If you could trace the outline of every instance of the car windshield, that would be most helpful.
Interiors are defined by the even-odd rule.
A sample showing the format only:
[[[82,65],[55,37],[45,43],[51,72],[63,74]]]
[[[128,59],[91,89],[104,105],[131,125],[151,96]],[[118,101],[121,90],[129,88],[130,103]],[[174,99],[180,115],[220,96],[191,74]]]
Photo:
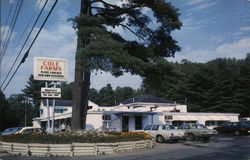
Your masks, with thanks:
[[[170,125],[163,125],[162,128],[163,130],[174,129],[176,128]]]
[[[207,127],[201,124],[197,124],[196,127],[196,128],[200,129],[204,129],[207,128]]]
[[[23,128],[21,127],[16,127],[14,128],[10,128],[6,129],[1,133],[15,133],[21,130]]]
[[[191,127],[189,128],[196,129],[206,129],[207,127],[201,124],[194,124],[189,126]]]
[[[242,127],[245,127],[250,128],[250,123],[248,122],[240,122]]]

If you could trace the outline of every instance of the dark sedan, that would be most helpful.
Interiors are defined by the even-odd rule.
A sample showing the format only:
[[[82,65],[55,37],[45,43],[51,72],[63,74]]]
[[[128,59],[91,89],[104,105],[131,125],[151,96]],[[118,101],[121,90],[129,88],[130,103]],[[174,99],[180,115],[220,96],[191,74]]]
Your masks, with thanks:
[[[246,135],[250,133],[250,123],[248,122],[227,122],[222,125],[222,126],[214,128],[219,133],[229,134],[242,135]]]

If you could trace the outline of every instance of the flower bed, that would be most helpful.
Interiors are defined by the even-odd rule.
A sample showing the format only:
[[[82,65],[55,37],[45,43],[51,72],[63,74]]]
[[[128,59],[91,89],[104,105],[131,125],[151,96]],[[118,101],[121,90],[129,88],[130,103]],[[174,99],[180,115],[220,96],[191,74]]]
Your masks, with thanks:
[[[82,143],[109,143],[133,141],[145,140],[152,139],[152,137],[147,134],[143,132],[106,132],[86,131],[72,131],[68,132],[61,132],[51,135],[53,134],[20,134],[16,135],[2,136],[0,137],[0,141],[6,142],[23,143],[31,143],[50,144],[61,144]]]

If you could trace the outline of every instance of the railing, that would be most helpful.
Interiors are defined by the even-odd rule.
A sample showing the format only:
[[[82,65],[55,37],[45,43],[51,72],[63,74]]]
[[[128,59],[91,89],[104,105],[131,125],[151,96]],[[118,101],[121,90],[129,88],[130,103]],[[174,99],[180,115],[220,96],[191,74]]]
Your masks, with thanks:
[[[144,140],[142,141],[127,142],[111,143],[83,143],[61,144],[32,144],[18,143],[0,142],[0,151],[9,153],[11,154],[29,156],[43,156],[41,157],[47,156],[45,157],[52,156],[69,156],[73,157],[75,156],[94,155],[109,154],[117,152],[132,151],[138,150],[141,149],[147,149],[151,148],[155,145],[155,141],[153,140]]]

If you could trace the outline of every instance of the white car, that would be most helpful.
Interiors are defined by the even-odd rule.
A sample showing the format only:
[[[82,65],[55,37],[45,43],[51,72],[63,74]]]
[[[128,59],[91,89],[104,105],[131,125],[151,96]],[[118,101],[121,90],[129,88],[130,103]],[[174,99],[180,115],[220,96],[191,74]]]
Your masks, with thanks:
[[[171,141],[178,142],[176,141],[181,140],[185,139],[185,131],[175,129],[173,126],[164,124],[155,124],[151,125],[147,125],[144,129],[144,132],[150,135],[155,138],[157,142],[162,143],[167,141]]]
[[[19,130],[16,134],[24,134],[39,133],[45,133],[45,132],[42,128],[36,127],[23,127],[23,128]]]

